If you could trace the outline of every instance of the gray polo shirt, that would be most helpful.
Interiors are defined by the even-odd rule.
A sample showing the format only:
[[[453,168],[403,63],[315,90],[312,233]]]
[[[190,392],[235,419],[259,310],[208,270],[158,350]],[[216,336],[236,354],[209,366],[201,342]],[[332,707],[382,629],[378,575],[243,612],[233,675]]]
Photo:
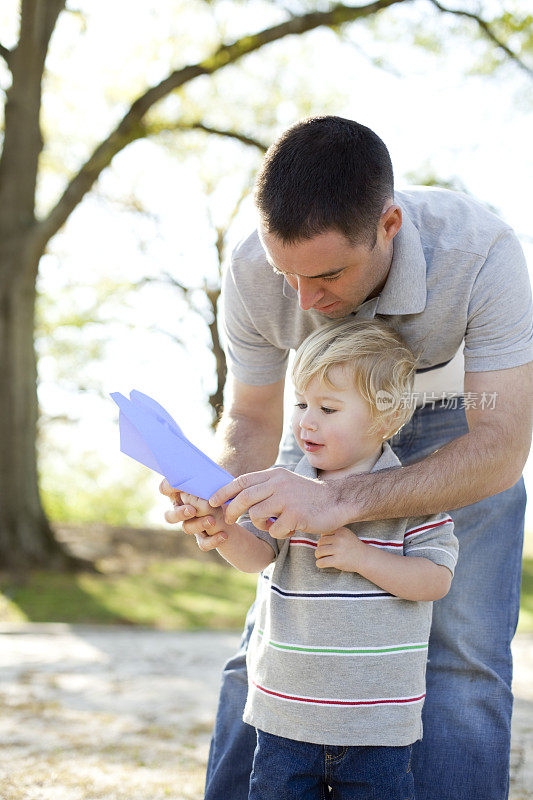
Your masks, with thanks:
[[[422,736],[421,713],[425,695],[425,672],[433,603],[399,599],[356,573],[317,568],[315,557],[318,536],[297,532],[289,539],[279,541],[254,528],[248,520],[244,525],[272,545],[278,557],[261,573],[256,622],[248,651],[249,690],[243,720],[255,727],[278,736],[317,744],[400,746],[414,742]],[[423,518],[397,519],[358,523],[349,526],[354,534],[371,546],[408,557],[423,557],[454,571],[458,548],[451,518],[447,513]],[[372,471],[401,466],[390,446],[385,443],[382,454]],[[316,472],[304,456],[294,472],[315,479]]]
[[[385,285],[379,297],[364,302],[354,313],[357,318],[381,317],[401,333],[408,345],[420,356],[418,374],[431,372],[453,391],[464,370],[474,372],[506,369],[527,363],[533,359],[532,307],[530,283],[523,253],[513,230],[485,207],[469,197],[442,189],[419,187],[396,193],[395,200],[403,211],[403,225],[394,240],[392,265]],[[223,291],[223,321],[226,352],[230,371],[238,380],[251,385],[263,385],[279,381],[285,374],[289,350],[298,348],[306,336],[327,320],[314,310],[301,311],[296,293],[281,275],[275,274],[265,257],[258,235],[254,232],[236,248],[224,276]],[[461,354],[464,343],[464,368]]]

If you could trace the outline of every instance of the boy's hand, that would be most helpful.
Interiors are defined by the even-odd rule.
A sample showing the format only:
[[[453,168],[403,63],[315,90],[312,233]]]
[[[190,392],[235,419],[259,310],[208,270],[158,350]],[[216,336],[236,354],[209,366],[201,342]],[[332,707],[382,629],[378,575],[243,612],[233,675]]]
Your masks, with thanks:
[[[214,522],[214,516],[217,510],[213,509],[209,505],[195,497],[194,500],[198,500],[198,505],[203,504],[204,513],[208,514],[210,519],[207,519],[199,513],[194,505],[189,502],[192,496],[181,492],[170,485],[166,479],[161,482],[159,489],[160,493],[166,496],[171,500],[173,508],[165,512],[165,518],[167,522],[174,524],[182,523],[184,532],[190,535],[196,535],[200,547],[200,536],[205,535],[205,531],[215,533],[215,527],[210,523]],[[201,549],[211,549],[219,545],[221,542],[217,541],[208,548]],[[190,498],[187,501],[183,498]]]
[[[342,527],[330,533],[322,535],[319,539],[315,553],[317,567],[322,568],[333,567],[343,571],[357,572],[359,562],[365,550],[365,545],[355,534],[346,527]]]
[[[200,498],[181,492],[181,501],[189,512],[189,516],[194,518],[183,524],[184,531],[190,535],[195,535],[199,548],[204,551],[209,551],[223,544],[228,539],[228,535],[224,530],[225,524],[223,508],[213,509],[208,502]]]

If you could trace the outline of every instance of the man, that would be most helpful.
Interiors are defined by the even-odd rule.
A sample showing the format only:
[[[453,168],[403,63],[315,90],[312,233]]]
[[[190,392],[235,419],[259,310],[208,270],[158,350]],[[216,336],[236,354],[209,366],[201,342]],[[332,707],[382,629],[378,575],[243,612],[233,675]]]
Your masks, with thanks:
[[[255,195],[261,221],[257,231],[236,249],[224,283],[224,320],[228,363],[233,382],[221,425],[222,465],[239,477],[210,500],[214,506],[231,499],[225,514],[230,523],[248,508],[254,524],[281,539],[295,531],[322,533],[356,521],[431,514],[451,509],[461,549],[451,593],[435,604],[428,667],[423,740],[415,745],[413,763],[418,800],[504,800],[507,796],[512,699],[510,643],[517,622],[525,497],[521,474],[531,440],[532,353],[531,296],[523,254],[511,229],[470,198],[442,190],[423,189],[394,193],[392,168],[387,148],[375,133],[352,121],[330,116],[307,120],[292,127],[269,149],[259,176]],[[415,394],[419,409],[391,443],[406,468],[360,475],[330,483],[306,479],[279,468],[259,472],[275,462],[282,430],[284,377],[288,352],[323,322],[352,314],[361,318],[384,317],[420,355]],[[206,785],[207,800],[245,800],[255,733],[239,719],[246,694],[245,650],[254,612],[250,612],[240,652],[226,666]],[[177,494],[164,484],[161,491],[174,498],[175,508],[166,515],[170,522],[187,520]],[[209,532],[209,516],[184,522],[186,533]]]

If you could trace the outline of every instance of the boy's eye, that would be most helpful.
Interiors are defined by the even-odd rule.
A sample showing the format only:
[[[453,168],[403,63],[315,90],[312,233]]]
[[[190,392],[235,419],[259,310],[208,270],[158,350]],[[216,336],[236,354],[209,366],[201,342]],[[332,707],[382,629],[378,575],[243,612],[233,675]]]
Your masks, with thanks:
[[[300,402],[295,404],[298,409],[304,410],[306,407],[307,409],[307,404],[304,402]]]
[[[336,412],[336,409],[325,407],[322,406],[321,409],[325,414],[331,414]]]

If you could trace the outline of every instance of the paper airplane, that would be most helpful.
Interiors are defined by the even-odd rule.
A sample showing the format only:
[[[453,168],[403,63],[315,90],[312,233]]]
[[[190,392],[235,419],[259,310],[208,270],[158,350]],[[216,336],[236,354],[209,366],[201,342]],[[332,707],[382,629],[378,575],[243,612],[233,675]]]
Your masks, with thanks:
[[[207,500],[219,489],[232,481],[234,477],[219,466],[193,444],[183,433],[179,426],[171,416],[159,403],[139,391],[133,390],[130,394],[130,399],[119,393],[112,393],[111,397],[119,407],[120,448],[123,453],[165,477],[172,487]]]

